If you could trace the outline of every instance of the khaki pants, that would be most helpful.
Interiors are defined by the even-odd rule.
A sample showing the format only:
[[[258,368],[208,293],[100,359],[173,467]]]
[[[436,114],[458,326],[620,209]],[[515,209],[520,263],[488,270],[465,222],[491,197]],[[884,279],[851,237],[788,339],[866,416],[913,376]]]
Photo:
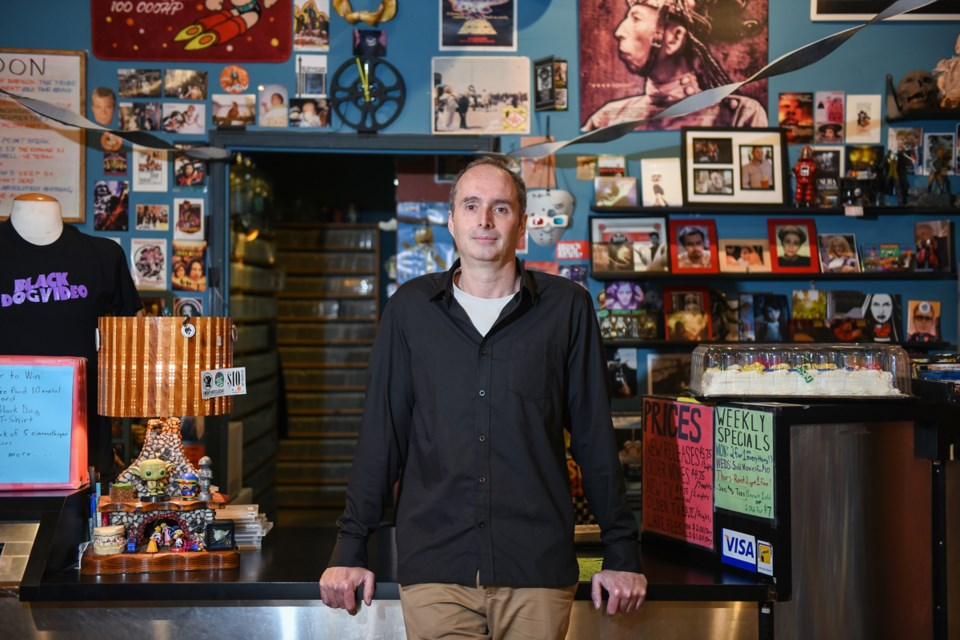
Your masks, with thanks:
[[[491,638],[495,640],[542,639],[562,640],[566,635],[576,585],[566,588],[469,587],[455,584],[428,583],[400,587],[400,593],[406,631],[409,640]]]

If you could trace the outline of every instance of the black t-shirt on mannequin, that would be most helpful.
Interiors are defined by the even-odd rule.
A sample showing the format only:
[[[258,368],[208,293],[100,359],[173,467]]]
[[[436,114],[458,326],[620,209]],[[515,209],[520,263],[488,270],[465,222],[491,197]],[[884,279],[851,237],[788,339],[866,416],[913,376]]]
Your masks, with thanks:
[[[97,365],[96,332],[99,317],[103,315],[133,316],[142,306],[127,265],[124,250],[111,240],[89,236],[68,225],[63,225],[59,237],[45,245],[31,243],[18,232],[12,220],[17,212],[18,201],[10,220],[0,223],[0,355],[23,355],[79,356],[87,358],[88,436],[89,464],[107,472],[112,466],[109,425],[97,415]]]

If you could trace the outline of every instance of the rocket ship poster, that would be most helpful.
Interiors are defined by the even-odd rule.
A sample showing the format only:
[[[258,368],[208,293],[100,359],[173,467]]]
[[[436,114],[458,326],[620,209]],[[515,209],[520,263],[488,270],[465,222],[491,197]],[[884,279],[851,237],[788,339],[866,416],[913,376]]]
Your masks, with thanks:
[[[292,48],[292,3],[285,0],[91,0],[93,53],[100,59],[115,60],[141,60],[203,62],[282,62],[289,58]]]

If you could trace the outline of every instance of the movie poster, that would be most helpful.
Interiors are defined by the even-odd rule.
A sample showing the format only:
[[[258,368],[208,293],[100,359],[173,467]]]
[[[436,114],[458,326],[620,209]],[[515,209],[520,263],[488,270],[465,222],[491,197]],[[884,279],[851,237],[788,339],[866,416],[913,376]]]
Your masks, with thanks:
[[[201,292],[206,291],[206,242],[180,241],[174,240],[171,260],[172,272],[171,282],[173,290],[181,290]]]

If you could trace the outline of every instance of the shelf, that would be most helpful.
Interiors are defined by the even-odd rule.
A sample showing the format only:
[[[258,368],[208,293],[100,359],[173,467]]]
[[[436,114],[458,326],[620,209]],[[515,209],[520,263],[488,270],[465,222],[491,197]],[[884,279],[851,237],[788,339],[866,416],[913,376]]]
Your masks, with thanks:
[[[761,215],[791,216],[844,215],[845,208],[841,207],[817,208],[802,208],[790,205],[692,205],[677,207],[631,206],[605,207],[591,205],[591,211],[600,214],[639,214],[665,216],[675,215],[690,216],[701,214]],[[874,218],[879,215],[896,214],[953,215],[960,213],[960,209],[953,207],[917,207],[909,206],[863,206],[864,215],[852,217]]]
[[[594,272],[590,274],[591,278],[602,281],[617,280],[676,280],[680,281],[693,279],[751,281],[798,281],[807,280],[826,281],[835,280],[839,281],[904,280],[955,280],[957,276],[952,273],[903,271],[847,273],[752,273],[708,272],[692,274],[688,273],[680,274],[668,272]]]
[[[277,298],[281,300],[310,300],[314,299],[318,300],[341,299],[376,299],[377,295],[375,291],[367,294],[345,293],[340,294],[333,292],[299,293],[293,293],[281,292],[277,293]]]
[[[323,346],[327,345],[334,346],[373,346],[373,340],[306,340],[278,339],[277,346]]]
[[[675,347],[679,349],[692,349],[701,344],[711,344],[734,345],[738,344],[751,345],[756,343],[752,342],[685,341],[658,339],[651,340],[637,339],[627,339],[603,338],[604,346],[611,347],[636,348],[650,348]],[[945,342],[928,343],[902,342],[898,345],[909,351],[953,350],[955,346]],[[816,342],[798,342],[785,341],[778,344],[795,344],[810,345],[825,344]],[[868,342],[863,344],[890,344]]]
[[[330,323],[376,323],[376,318],[366,317],[335,317],[333,318],[321,317],[283,316],[279,316],[275,319],[277,323],[291,323],[304,324],[313,323],[317,324]]]

